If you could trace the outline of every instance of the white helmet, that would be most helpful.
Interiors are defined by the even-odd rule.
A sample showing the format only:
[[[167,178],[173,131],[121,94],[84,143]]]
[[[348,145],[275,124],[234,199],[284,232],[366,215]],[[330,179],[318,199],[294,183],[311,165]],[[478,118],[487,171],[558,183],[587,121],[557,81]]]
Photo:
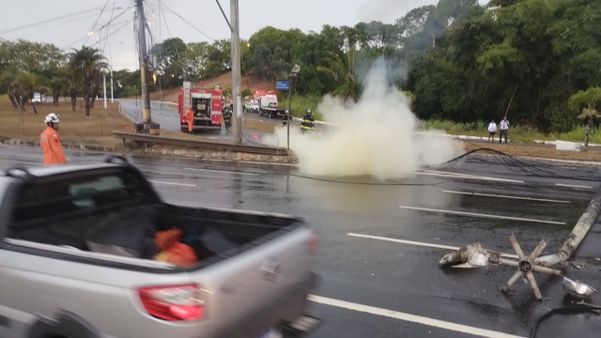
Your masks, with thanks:
[[[54,113],[49,113],[45,118],[45,123],[52,123],[56,124],[60,122],[60,120],[58,114]]]

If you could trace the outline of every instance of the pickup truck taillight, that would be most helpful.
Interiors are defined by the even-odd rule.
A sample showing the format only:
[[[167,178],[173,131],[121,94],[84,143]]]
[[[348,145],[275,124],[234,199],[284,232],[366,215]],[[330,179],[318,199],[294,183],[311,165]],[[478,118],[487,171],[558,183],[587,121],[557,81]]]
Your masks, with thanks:
[[[199,285],[195,284],[186,284],[184,285],[160,286],[146,287],[138,289],[139,295],[144,307],[149,314],[157,318],[169,321],[186,321],[199,320],[204,318],[204,302],[201,297],[201,289]]]

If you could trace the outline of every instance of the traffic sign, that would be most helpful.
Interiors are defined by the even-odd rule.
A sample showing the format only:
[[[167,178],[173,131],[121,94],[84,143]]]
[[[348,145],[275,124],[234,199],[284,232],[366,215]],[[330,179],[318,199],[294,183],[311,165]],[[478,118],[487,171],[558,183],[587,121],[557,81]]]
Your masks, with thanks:
[[[278,80],[280,81],[276,81],[275,89],[280,90],[288,91],[290,87],[289,85],[289,81],[287,80]]]

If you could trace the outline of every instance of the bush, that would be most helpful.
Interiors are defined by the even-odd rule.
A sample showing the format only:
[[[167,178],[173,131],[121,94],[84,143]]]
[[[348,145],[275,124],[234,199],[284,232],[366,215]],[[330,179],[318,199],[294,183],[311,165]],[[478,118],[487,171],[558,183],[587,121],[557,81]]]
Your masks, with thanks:
[[[252,92],[250,88],[245,88],[241,93],[241,97],[243,98],[245,97],[252,96]]]
[[[307,95],[303,96],[293,95],[291,99],[291,109],[293,116],[300,117],[304,116],[306,110],[310,108],[313,112],[315,117],[318,120],[322,118],[321,113],[316,109],[321,101],[322,97],[319,95]],[[285,107],[288,107],[287,97],[286,95]],[[284,107],[283,102],[279,106]]]

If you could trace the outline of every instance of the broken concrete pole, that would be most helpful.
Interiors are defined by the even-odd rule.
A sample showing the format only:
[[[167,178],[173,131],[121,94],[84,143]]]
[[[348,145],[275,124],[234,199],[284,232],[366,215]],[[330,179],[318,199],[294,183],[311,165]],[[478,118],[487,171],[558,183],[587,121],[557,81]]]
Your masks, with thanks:
[[[601,210],[601,188],[599,188],[595,194],[570,234],[559,250],[558,253],[540,257],[536,259],[535,263],[545,266],[552,266],[565,261],[569,258],[585,237],[591,228]]]

